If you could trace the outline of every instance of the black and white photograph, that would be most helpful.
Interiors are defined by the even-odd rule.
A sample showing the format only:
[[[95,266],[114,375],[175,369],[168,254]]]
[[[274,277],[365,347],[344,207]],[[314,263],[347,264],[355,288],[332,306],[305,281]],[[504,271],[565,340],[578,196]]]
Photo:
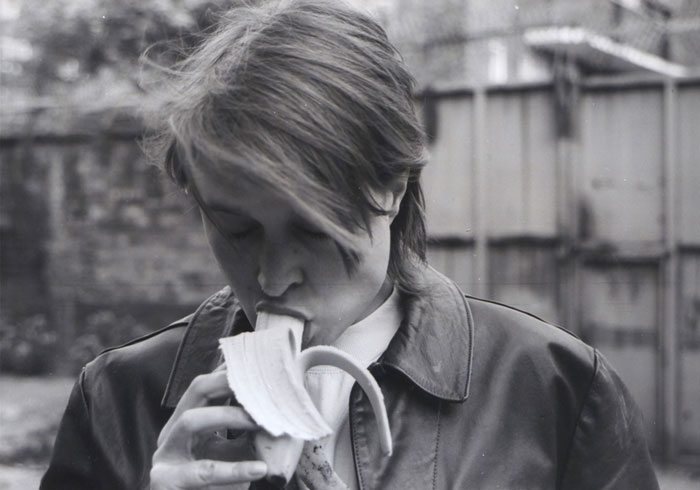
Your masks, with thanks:
[[[692,490],[700,488],[700,0],[0,0],[0,490]]]

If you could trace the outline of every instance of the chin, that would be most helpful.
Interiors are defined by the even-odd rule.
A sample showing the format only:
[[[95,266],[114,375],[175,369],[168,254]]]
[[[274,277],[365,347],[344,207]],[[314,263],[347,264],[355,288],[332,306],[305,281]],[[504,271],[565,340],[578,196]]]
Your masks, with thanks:
[[[307,323],[304,329],[302,337],[302,349],[319,345],[330,345],[334,339],[324,335],[319,335],[318,326],[312,326]]]

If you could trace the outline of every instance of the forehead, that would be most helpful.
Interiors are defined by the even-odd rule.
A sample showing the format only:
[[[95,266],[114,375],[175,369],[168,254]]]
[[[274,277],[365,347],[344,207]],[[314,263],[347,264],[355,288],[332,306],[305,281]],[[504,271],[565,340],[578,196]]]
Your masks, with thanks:
[[[286,200],[283,192],[263,183],[242,169],[235,168],[225,171],[206,164],[199,164],[190,166],[189,174],[191,181],[191,185],[195,190],[197,199],[200,204],[213,211],[222,211],[278,205]]]

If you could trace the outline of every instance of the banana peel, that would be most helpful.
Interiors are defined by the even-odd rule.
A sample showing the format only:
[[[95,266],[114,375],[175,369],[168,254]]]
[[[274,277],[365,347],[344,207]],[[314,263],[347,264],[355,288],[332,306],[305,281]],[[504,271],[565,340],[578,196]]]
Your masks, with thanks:
[[[310,368],[317,365],[328,365],[342,369],[354,377],[368,396],[378,424],[380,448],[387,457],[392,451],[392,441],[384,401],[380,388],[368,370],[345,352],[331,346],[316,346],[301,351],[301,341],[304,325],[303,321],[292,317],[259,311],[255,331],[220,339],[220,344],[227,369],[227,380],[238,401],[261,428],[253,437],[253,443],[259,458],[268,464],[268,478],[279,483],[287,483],[294,473],[300,458],[304,442],[318,440],[329,436],[333,432],[314,404],[304,386],[304,374]]]

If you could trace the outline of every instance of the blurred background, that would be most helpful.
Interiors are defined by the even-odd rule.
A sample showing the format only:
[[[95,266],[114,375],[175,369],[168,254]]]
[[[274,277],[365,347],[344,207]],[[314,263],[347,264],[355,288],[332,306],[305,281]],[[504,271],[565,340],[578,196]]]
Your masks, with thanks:
[[[652,449],[667,489],[698,488],[700,459],[700,0],[353,0],[381,21],[417,78],[416,103],[430,138],[431,163],[424,173],[432,264],[460,283],[466,293],[515,305],[568,328],[602,351],[618,369],[643,410]],[[188,48],[232,0],[0,0],[0,442],[0,489],[36,487],[72,382],[80,367],[105,348],[162,327],[184,315],[225,284],[205,243],[195,207],[146,162],[138,144],[144,128],[137,110],[149,101],[143,84],[150,71],[139,63],[139,55],[149,46],[167,39]]]

